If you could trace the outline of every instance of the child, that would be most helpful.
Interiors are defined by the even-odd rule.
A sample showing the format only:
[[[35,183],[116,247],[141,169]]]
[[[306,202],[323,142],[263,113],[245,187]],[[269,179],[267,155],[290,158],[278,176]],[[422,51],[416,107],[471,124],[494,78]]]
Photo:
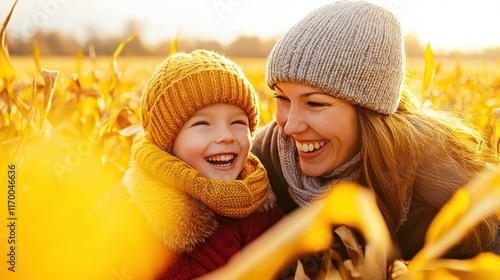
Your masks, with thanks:
[[[137,207],[145,220],[145,225],[168,251],[168,257],[159,274],[153,277],[159,279],[189,279],[201,276],[224,265],[230,257],[280,219],[284,213],[274,204],[275,198],[270,188],[265,169],[255,156],[249,153],[251,146],[251,139],[258,126],[259,116],[257,94],[238,66],[223,56],[207,50],[198,50],[191,53],[179,53],[169,56],[155,71],[146,86],[142,100],[142,122],[144,131],[136,135],[132,144],[130,168],[126,172],[122,182],[127,191],[128,201]]]

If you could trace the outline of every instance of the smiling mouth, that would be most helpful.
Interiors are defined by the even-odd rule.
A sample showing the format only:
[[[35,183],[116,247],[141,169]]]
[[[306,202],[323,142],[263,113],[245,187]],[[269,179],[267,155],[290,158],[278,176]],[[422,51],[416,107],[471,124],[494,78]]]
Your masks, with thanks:
[[[227,155],[223,155],[207,157],[205,160],[209,163],[218,167],[223,167],[230,166],[234,161],[236,157],[234,154],[229,154]]]
[[[327,142],[325,141],[315,142],[317,143],[302,144],[297,141],[295,143],[298,150],[298,151],[308,153],[319,149],[324,146]]]

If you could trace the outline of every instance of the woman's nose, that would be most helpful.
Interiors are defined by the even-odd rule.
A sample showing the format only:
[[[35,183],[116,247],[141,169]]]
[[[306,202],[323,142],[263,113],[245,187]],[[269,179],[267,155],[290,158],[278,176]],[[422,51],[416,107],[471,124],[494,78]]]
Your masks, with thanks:
[[[287,117],[284,127],[284,130],[287,135],[291,135],[298,134],[306,130],[307,129],[307,125],[303,118],[301,111],[296,108],[292,106],[289,111]]]

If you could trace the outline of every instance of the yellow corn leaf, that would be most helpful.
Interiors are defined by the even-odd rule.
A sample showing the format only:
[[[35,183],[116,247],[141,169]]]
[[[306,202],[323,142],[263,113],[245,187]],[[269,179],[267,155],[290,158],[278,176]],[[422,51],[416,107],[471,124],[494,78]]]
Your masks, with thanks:
[[[342,224],[358,228],[365,235],[367,243],[366,249],[370,258],[370,264],[365,266],[362,275],[368,279],[385,279],[385,261],[392,249],[390,236],[373,194],[369,190],[352,183],[342,183],[332,187],[325,199],[314,202],[310,207],[298,209],[284,218],[256,240],[245,248],[224,267],[208,275],[203,279],[274,279],[281,270],[292,264],[300,257],[328,249],[333,239],[332,234],[332,226]]]
[[[110,65],[110,69],[111,75],[109,83],[109,92],[111,96],[114,96],[113,92],[118,82],[118,74],[119,72],[117,63],[117,59],[123,49],[126,45],[128,43],[133,40],[136,36],[136,34],[132,34],[131,36],[126,39],[126,40],[121,42],[114,52],[111,58]]]
[[[440,214],[435,217],[433,222],[433,226],[428,229],[426,236],[426,241],[430,243],[438,240],[448,233],[446,232],[451,228],[464,216],[470,205],[469,194],[463,189],[458,189],[451,200],[441,208]]]
[[[4,82],[4,88],[14,80],[15,76],[15,72],[12,66],[9,55],[7,47],[5,42],[6,32],[6,28],[7,26],[13,11],[18,1],[16,0],[12,6],[10,11],[4,21],[1,28],[0,33],[1,42],[0,45],[0,77]]]
[[[39,46],[37,41],[36,40],[33,44],[33,54],[37,71],[38,71],[38,73],[42,74],[42,69],[41,64],[40,53]]]
[[[410,273],[398,279],[404,280],[405,279],[437,279],[435,280],[448,279],[474,280],[478,279],[485,280],[497,280],[500,274],[500,256],[487,252],[480,254],[473,258],[464,260],[446,259],[438,259],[430,261],[419,273]]]
[[[174,54],[178,52],[178,43],[180,35],[180,29],[179,29],[176,34],[176,35],[173,40],[170,47],[170,51],[169,55],[170,55]]]
[[[493,170],[480,174],[468,184],[457,191],[438,213],[432,222],[427,232],[425,245],[410,262],[408,267],[409,271],[420,271],[430,261],[441,256],[450,248],[464,238],[469,231],[480,223],[484,217],[494,215],[500,207],[500,165]]]
[[[494,119],[492,127],[492,131],[490,139],[490,146],[494,151],[497,154],[499,154],[500,136],[498,124],[500,117],[500,108],[496,108],[493,110],[494,118]]]
[[[459,278],[451,274],[445,269],[439,268],[437,268],[432,270],[426,271],[422,271],[418,273],[408,273],[401,277],[397,278],[397,280],[460,280]]]
[[[121,42],[114,52],[112,56],[111,63],[111,68],[113,73],[118,73],[117,63],[117,59],[123,49],[126,45],[128,43],[134,39],[137,35],[138,34],[133,34],[126,39],[126,40]]]
[[[433,264],[439,267],[444,268],[451,274],[455,276],[459,279],[466,280],[474,280],[478,279],[485,280],[496,280],[500,275],[500,256],[496,255],[492,253],[482,253],[472,259],[466,260],[438,260]]]
[[[17,154],[23,145],[27,137],[29,137],[32,131],[32,124],[35,114],[35,105],[34,107],[35,97],[36,87],[35,78],[33,78],[32,81],[32,85],[30,99],[30,103],[29,110],[27,116],[27,121],[22,133],[19,139],[19,143],[15,151],[12,156],[12,160],[14,161],[16,157]]]
[[[77,52],[76,56],[75,67],[75,73],[80,77],[82,73],[82,67],[83,53],[81,49],[80,48]]]
[[[434,57],[430,44],[428,43],[425,50],[424,55],[424,59],[425,63],[424,67],[423,88],[423,92],[426,92],[428,89],[435,72]]]
[[[51,107],[52,99],[58,75],[58,71],[53,71],[45,69],[42,69],[42,73],[44,82],[44,101],[41,119],[40,120],[40,127],[43,127],[44,122],[47,115]]]
[[[363,278],[368,279],[376,279],[383,276],[385,280],[385,271],[387,259],[392,252],[392,242],[384,219],[377,205],[373,194],[369,191],[356,185],[347,183],[332,187],[332,191],[326,199],[326,204],[330,209],[324,212],[327,215],[331,215],[332,222],[347,225],[359,229],[367,242],[365,249],[365,259],[370,261],[364,264]],[[340,187],[338,194],[333,193]]]
[[[122,108],[118,109],[113,109],[108,117],[103,119],[103,122],[98,132],[94,141],[94,152],[100,155],[102,155],[102,151],[104,147],[104,143],[107,138],[112,136],[116,134],[117,135],[119,135],[115,132],[113,132],[113,127],[122,109]]]
[[[95,62],[97,54],[96,55],[95,46],[93,44],[89,44],[88,55],[89,53],[89,58],[94,62]]]
[[[29,106],[29,110],[27,116],[28,120],[25,128],[23,131],[23,138],[27,133],[27,131],[31,129],[31,125],[35,117],[35,113],[36,107],[35,109],[34,103],[36,99],[35,95],[36,89],[36,85],[35,78],[33,78],[32,81],[31,93],[30,98],[30,102],[31,106]]]
[[[138,123],[139,124],[133,124],[124,128],[119,131],[119,134],[125,137],[130,137],[135,135],[143,130],[142,124]]]

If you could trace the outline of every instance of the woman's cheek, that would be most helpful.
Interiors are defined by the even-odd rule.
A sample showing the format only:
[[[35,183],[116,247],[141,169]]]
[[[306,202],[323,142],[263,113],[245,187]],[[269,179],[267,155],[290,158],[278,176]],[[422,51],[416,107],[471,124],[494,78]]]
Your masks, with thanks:
[[[288,110],[285,106],[281,105],[280,106],[278,102],[276,105],[276,120],[278,124],[281,128],[285,128],[284,127],[288,118]]]

